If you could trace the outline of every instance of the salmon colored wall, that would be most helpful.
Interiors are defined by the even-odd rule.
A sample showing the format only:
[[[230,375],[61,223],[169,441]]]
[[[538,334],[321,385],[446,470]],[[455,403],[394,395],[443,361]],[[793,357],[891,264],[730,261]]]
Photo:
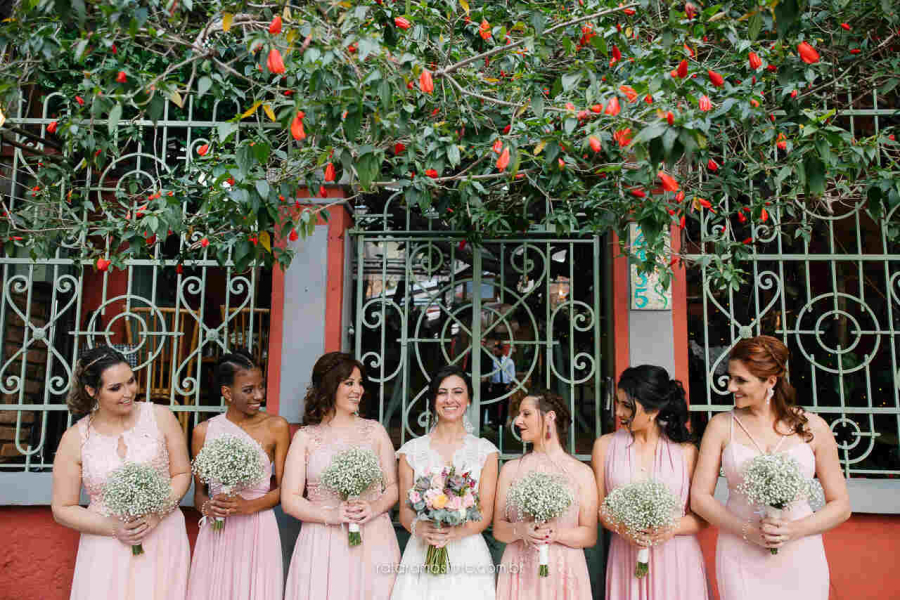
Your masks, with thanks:
[[[69,594],[79,534],[54,522],[49,507],[0,507],[0,539],[4,540],[4,550],[0,558],[0,600],[66,600]],[[900,542],[900,515],[854,515],[848,522],[825,534],[825,547],[831,573],[831,600],[885,600],[900,596],[900,571],[896,567]],[[716,531],[710,528],[700,535],[711,584],[715,587],[715,549]],[[192,509],[182,509],[185,513],[192,550],[197,534],[198,513]],[[713,600],[719,600],[716,593]]]
[[[0,506],[0,537],[4,542],[3,550],[0,554],[0,600],[68,600],[79,538],[78,533],[54,522],[49,506],[26,507]],[[187,524],[188,534],[192,551],[197,536],[199,515],[194,509],[183,509]],[[96,565],[99,570],[105,565]]]
[[[859,514],[853,516],[845,523],[824,535],[824,542],[830,571],[831,585],[829,600],[886,600],[900,597],[900,571],[897,567],[900,550],[900,515],[875,515]],[[707,573],[714,591],[713,600],[719,600],[715,579],[715,548],[718,531],[714,528],[709,528],[699,535],[707,567]]]

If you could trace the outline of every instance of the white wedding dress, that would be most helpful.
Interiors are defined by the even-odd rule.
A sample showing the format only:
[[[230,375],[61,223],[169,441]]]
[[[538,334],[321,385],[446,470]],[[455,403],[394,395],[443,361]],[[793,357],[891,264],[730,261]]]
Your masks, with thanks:
[[[428,546],[418,537],[411,537],[405,548],[390,600],[495,600],[495,570],[490,553],[482,535],[472,535],[461,539],[450,541],[447,546],[450,572],[438,576],[423,570]],[[458,473],[469,471],[472,478],[480,482],[481,472],[488,456],[499,451],[491,442],[468,434],[465,438],[463,444],[454,454],[452,463]],[[417,478],[426,475],[432,467],[446,467],[441,456],[430,447],[431,436],[427,435],[407,442],[396,452],[397,456],[405,455]],[[407,501],[404,495],[399,501]]]

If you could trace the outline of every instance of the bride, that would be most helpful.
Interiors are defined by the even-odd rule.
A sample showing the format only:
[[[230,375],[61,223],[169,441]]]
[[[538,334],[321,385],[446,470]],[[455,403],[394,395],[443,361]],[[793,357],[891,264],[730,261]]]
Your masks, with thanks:
[[[466,430],[466,412],[473,394],[472,382],[460,367],[452,365],[439,369],[429,384],[428,398],[438,421],[429,434],[409,441],[398,450],[400,491],[400,523],[412,534],[404,551],[391,600],[495,600],[494,564],[481,532],[491,523],[498,470],[498,449],[489,441],[477,438]],[[415,512],[406,505],[407,492],[414,486],[416,478],[426,475],[432,468],[455,466],[457,472],[468,472],[478,483],[482,520],[458,526],[437,527],[427,521],[417,521]],[[423,567],[429,545],[447,548],[450,570],[445,574],[430,574]]]

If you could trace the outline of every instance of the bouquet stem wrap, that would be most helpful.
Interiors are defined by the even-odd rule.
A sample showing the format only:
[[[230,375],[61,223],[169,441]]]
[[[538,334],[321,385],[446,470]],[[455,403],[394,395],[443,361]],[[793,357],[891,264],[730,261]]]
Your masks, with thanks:
[[[249,440],[229,434],[219,436],[205,444],[192,463],[192,472],[198,476],[202,482],[210,486],[214,484],[220,486],[219,493],[229,497],[243,489],[250,487],[265,476],[265,469],[260,457],[258,448]],[[221,533],[224,529],[225,517],[215,517],[211,521],[212,532]],[[200,522],[201,527],[205,522],[206,516]]]
[[[539,546],[539,577],[548,577],[549,573],[549,545],[544,544]]]
[[[635,571],[635,575],[637,578],[641,578],[648,574],[649,570],[649,561],[650,555],[649,548],[640,548],[637,555],[637,561]]]
[[[348,523],[348,541],[350,546],[355,546],[360,545],[362,541],[359,524],[355,523]]]
[[[767,518],[776,518],[780,519],[782,516],[783,508],[779,508],[768,504],[765,508],[765,513]],[[774,555],[778,554],[778,548],[770,548],[770,553]]]

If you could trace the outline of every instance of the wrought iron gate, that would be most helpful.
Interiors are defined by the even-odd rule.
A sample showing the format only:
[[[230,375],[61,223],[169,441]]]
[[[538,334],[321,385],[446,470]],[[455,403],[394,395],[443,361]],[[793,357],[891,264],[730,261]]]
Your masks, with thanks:
[[[592,441],[600,434],[601,410],[601,246],[599,237],[559,238],[539,234],[531,237],[491,240],[473,247],[458,232],[422,231],[389,231],[387,214],[373,216],[357,214],[355,278],[354,350],[366,367],[376,395],[379,418],[398,443],[427,432],[431,417],[426,394],[431,373],[445,364],[458,364],[472,376],[475,392],[468,416],[477,433],[497,443],[503,460],[520,455],[524,447],[512,428],[503,426],[502,406],[536,388],[553,389],[567,400],[574,419],[567,440],[570,450],[583,460],[589,458]],[[490,354],[498,342],[514,363],[516,374],[511,389],[486,397],[484,381],[500,371],[499,359]],[[485,416],[492,417],[499,426],[485,427]]]

